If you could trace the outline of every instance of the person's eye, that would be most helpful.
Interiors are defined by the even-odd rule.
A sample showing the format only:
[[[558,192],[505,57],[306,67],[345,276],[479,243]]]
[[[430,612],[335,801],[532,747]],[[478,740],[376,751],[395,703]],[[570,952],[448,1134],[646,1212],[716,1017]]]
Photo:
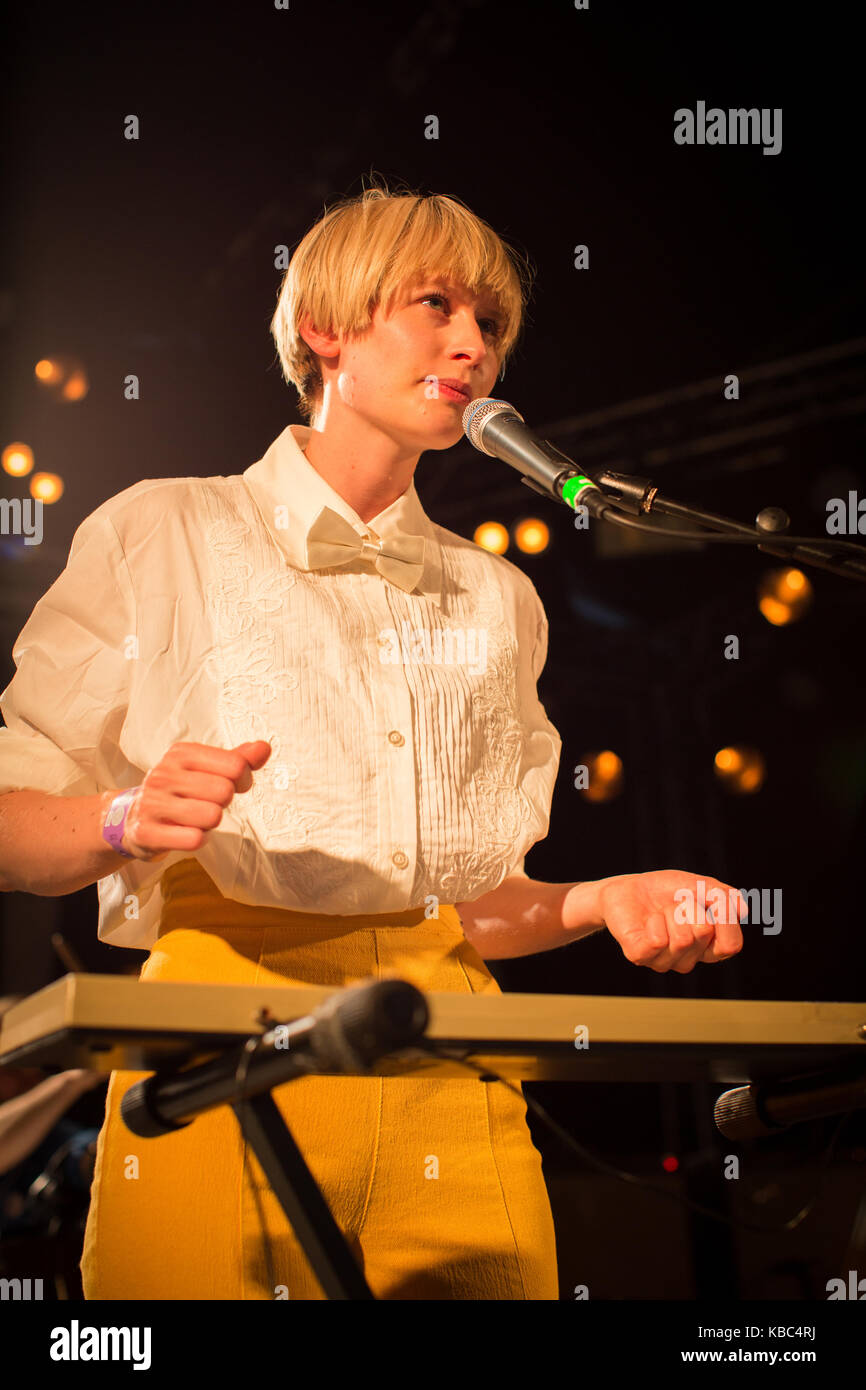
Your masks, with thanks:
[[[489,336],[496,338],[500,337],[502,332],[501,327],[495,319],[489,318],[479,320],[479,324],[487,324],[488,328],[485,330]],[[436,292],[424,296],[420,302],[425,304],[433,300],[440,300],[447,306],[448,300],[447,295],[443,292]]]

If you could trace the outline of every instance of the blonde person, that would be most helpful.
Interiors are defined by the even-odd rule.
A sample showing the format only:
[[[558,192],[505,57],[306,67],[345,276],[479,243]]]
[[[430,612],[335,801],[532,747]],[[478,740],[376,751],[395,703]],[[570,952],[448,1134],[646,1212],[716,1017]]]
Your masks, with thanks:
[[[674,890],[696,880],[679,870],[570,883],[537,883],[524,874],[524,855],[546,833],[561,744],[536,694],[547,651],[547,619],[533,584],[515,565],[430,521],[412,482],[419,455],[457,443],[465,401],[490,394],[521,329],[531,273],[523,259],[457,199],[374,187],[330,207],[299,243],[283,280],[272,327],[285,378],[298,389],[304,425],[290,425],[243,474],[141,481],[100,505],[77,529],[66,569],[34,610],[14,649],[17,672],[0,703],[0,877],[3,887],[55,895],[98,881],[100,938],[150,950],[142,980],[339,986],[396,974],[424,990],[498,994],[485,960],[549,950],[607,926],[632,962],[683,971],[741,949],[739,925],[681,927],[674,919]],[[557,1299],[556,1245],[548,1195],[519,1094],[472,1079],[304,1077],[274,1095],[376,1297],[398,1299]],[[159,1141],[135,1140],[118,1117],[121,1098],[140,1073],[113,1073],[108,1091],[81,1270],[88,1299],[274,1299],[322,1299],[322,1292],[230,1110],[224,1107]]]

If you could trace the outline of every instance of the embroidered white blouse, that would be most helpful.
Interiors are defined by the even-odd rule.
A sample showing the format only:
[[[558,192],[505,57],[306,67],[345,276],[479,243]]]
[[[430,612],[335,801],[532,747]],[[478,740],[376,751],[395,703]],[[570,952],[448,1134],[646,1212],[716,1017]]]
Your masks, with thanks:
[[[0,792],[26,787],[72,797],[132,786],[180,739],[225,748],[264,738],[273,750],[247,793],[236,795],[195,856],[225,896],[241,902],[332,914],[386,913],[424,904],[432,894],[443,904],[476,899],[522,868],[526,852],[546,834],[562,742],[537,696],[536,683],[546,659],[549,627],[532,580],[510,562],[429,521],[413,485],[366,525],[304,457],[309,428],[289,425],[259,460],[240,475],[143,480],[110,498],[87,517],[75,532],[66,568],[34,608],[13,649],[16,673],[0,698]],[[99,938],[121,946],[149,949],[158,937],[161,874],[191,853],[177,850],[155,865],[133,860],[99,882]],[[365,537],[423,536],[423,574],[410,592],[382,575],[371,550],[341,566],[309,568],[306,540],[323,507],[332,508]]]

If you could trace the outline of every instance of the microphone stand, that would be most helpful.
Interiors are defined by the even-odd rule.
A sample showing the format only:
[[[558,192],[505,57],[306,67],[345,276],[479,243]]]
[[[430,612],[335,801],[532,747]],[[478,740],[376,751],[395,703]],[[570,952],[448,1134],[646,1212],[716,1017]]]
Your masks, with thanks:
[[[273,1098],[271,1088],[309,1074],[369,1074],[369,1065],[380,1057],[421,1043],[430,1016],[424,995],[408,982],[394,979],[349,987],[331,996],[307,1018],[274,1027],[264,1034],[255,1034],[242,1043],[233,1041],[209,1060],[181,1071],[172,1063],[131,1087],[121,1102],[121,1117],[132,1133],[150,1139],[185,1128],[200,1112],[229,1103],[328,1299],[374,1300],[373,1294]]]
[[[664,496],[651,479],[604,470],[582,473],[572,464],[555,478],[552,471],[543,485],[526,476],[522,476],[523,483],[543,496],[561,501],[572,509],[574,504],[562,492],[570,478],[581,478],[594,484],[607,505],[589,507],[595,516],[611,519],[610,513],[618,509],[641,517],[655,511],[693,522],[711,531],[753,538],[760,551],[786,560],[792,564],[810,565],[846,577],[866,582],[866,546],[862,547],[864,556],[827,554],[834,541],[803,539],[800,543],[784,546],[772,545],[772,536],[784,533],[790,525],[790,517],[779,507],[766,507],[758,515],[755,526]],[[583,488],[576,494],[581,502],[590,505],[589,489]],[[646,534],[659,533],[658,528],[638,526],[633,529],[644,529]],[[701,539],[682,533],[681,539]],[[681,534],[672,530],[669,534],[674,537]]]
[[[588,514],[647,533],[700,541],[708,539],[706,532],[735,535],[742,543],[751,540],[765,553],[866,582],[866,547],[815,537],[791,537],[787,545],[772,545],[772,535],[780,536],[791,523],[783,509],[769,506],[760,512],[753,527],[724,516],[663,496],[652,479],[605,470],[585,471],[549,440],[538,438],[526,429],[524,417],[508,402],[488,397],[470,401],[463,414],[464,433],[478,451],[499,459],[518,471],[524,484],[541,495],[559,501],[571,509],[584,508]],[[627,511],[640,518],[655,510],[698,523],[706,534],[666,530],[631,519]],[[843,559],[832,551],[848,551]]]

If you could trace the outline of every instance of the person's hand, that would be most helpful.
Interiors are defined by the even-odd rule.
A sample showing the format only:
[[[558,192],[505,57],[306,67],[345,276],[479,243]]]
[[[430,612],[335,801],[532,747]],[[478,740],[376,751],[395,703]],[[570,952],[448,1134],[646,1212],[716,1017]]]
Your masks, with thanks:
[[[191,852],[200,848],[219,824],[223,813],[236,793],[244,793],[253,786],[251,771],[261,768],[271,755],[271,744],[261,740],[242,744],[231,750],[185,742],[174,743],[156,766],[148,772],[130,807],[125,824],[122,847],[137,859],[158,860],[177,850]]]
[[[697,963],[715,963],[731,958],[743,948],[743,935],[739,923],[748,913],[748,905],[740,892],[714,878],[673,870],[661,870],[642,873],[618,875],[598,881],[597,912],[629,961],[659,972],[690,973]]]

